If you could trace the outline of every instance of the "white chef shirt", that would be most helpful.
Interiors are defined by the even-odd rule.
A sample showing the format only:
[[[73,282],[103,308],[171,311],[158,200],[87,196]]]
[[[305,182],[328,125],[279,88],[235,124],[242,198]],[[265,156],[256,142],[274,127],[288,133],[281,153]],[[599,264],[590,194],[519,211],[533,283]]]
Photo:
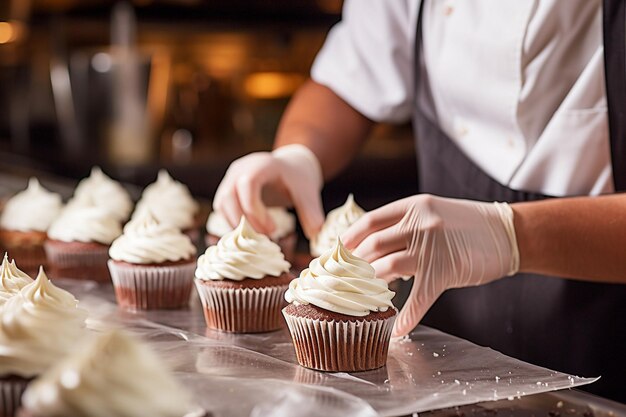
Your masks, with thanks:
[[[442,129],[472,161],[496,181],[511,188],[557,196],[599,194],[613,191],[604,73],[601,0],[428,0],[425,4],[423,19],[423,74],[427,73],[436,119]],[[327,86],[362,114],[375,121],[401,122],[410,119],[415,106],[413,56],[419,0],[345,0],[342,20],[331,31],[312,68],[311,75],[316,82]],[[419,101],[423,101],[424,89],[418,89]]]

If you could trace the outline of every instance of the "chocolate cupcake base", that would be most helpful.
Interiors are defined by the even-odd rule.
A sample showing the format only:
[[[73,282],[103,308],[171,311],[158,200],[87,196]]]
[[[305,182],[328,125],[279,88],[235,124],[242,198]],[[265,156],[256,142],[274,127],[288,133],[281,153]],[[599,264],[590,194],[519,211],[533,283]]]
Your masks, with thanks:
[[[8,252],[10,257],[15,260],[20,269],[30,275],[36,275],[40,265],[46,267],[46,254],[43,246],[47,236],[45,232],[39,232],[33,231],[29,232],[13,231],[0,229],[0,252]]]
[[[385,365],[387,358],[390,339],[397,311],[393,308],[384,312],[375,312],[363,317],[355,317],[330,312],[314,306],[295,305],[291,304],[282,311],[291,334],[299,364],[307,368],[323,371],[342,372],[356,372],[377,369]]]
[[[195,262],[189,260],[164,264],[148,265],[136,265],[110,260],[108,264],[115,291],[117,301],[119,306],[131,310],[178,309],[188,306],[193,285]]]
[[[21,398],[31,380],[17,376],[8,376],[0,378],[0,417],[14,417],[21,405]]]
[[[65,242],[54,240],[47,240],[44,244],[45,251],[49,262],[49,271],[51,276],[57,278],[66,278],[80,280],[90,280],[102,283],[106,283],[110,282],[110,275],[107,267],[108,253],[109,246],[93,242]]]
[[[207,327],[221,331],[239,333],[257,333],[278,330],[284,326],[284,321],[281,315],[281,309],[285,306],[284,295],[292,278],[291,274],[284,274],[279,277],[266,277],[259,279],[245,279],[241,281],[208,281],[196,279],[195,284],[201,300]]]

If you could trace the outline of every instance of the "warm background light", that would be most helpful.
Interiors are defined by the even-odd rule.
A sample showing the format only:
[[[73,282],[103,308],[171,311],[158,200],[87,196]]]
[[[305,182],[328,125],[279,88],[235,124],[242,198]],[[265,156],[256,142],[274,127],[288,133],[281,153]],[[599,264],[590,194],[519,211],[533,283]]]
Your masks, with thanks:
[[[244,82],[244,90],[249,97],[260,99],[269,99],[286,98],[293,94],[298,87],[302,84],[304,78],[301,74],[293,73],[267,72],[260,72],[249,75]]]
[[[0,22],[0,44],[5,44],[10,42],[14,40],[15,36],[15,30],[12,24],[8,22]]]
[[[22,38],[25,31],[25,27],[22,23],[18,21],[13,20],[11,21],[0,21],[0,44],[5,44],[14,42],[19,40]]]

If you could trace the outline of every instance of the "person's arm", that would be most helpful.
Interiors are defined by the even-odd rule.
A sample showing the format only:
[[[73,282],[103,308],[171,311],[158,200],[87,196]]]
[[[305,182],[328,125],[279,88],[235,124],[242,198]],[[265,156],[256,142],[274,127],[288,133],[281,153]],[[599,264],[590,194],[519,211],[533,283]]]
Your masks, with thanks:
[[[565,198],[517,204],[474,202],[467,200],[444,198],[423,194],[396,201],[366,214],[341,236],[346,246],[353,254],[371,263],[379,277],[390,281],[402,276],[414,276],[415,280],[407,302],[397,318],[394,332],[397,336],[406,334],[415,326],[438,297],[448,289],[486,284],[508,275],[526,272],[600,282],[626,283],[626,194],[597,197]]]
[[[279,126],[274,147],[275,149],[290,144],[299,143],[310,149],[316,156],[320,163],[325,181],[332,178],[347,166],[361,148],[368,136],[374,123],[358,112],[328,88],[310,79],[300,88],[287,107]]]
[[[607,196],[553,199],[544,201],[512,204],[515,228],[520,257],[520,271],[592,281],[626,283],[626,193]]]

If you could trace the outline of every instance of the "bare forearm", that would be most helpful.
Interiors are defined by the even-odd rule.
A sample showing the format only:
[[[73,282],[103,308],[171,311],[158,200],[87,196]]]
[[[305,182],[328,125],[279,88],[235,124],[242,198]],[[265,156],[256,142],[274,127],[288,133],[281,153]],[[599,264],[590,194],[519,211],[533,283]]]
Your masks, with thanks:
[[[594,281],[626,283],[626,193],[608,196],[554,199],[538,202],[520,203],[512,205],[515,215],[515,226],[521,261],[520,271]]]
[[[275,148],[289,144],[298,143],[305,145],[315,153],[320,162],[325,180],[332,178],[348,165],[364,143],[374,123],[366,118],[351,107],[328,88],[310,80],[302,86],[290,102],[281,121],[276,137]]]

